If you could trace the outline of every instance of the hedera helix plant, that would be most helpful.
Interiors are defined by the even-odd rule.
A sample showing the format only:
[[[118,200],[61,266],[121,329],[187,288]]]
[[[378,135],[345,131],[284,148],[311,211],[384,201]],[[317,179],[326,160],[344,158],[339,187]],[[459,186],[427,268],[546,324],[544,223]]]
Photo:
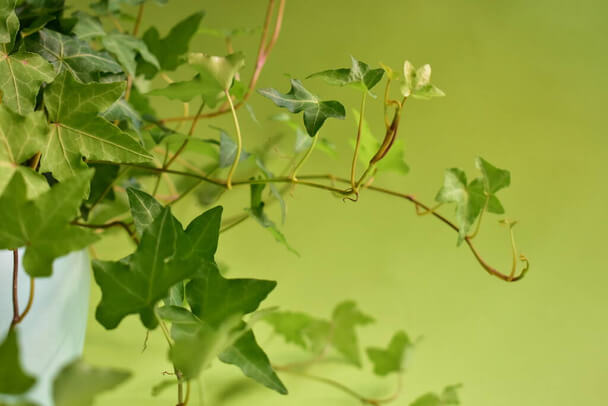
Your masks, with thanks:
[[[368,405],[379,405],[396,400],[402,385],[385,398],[371,398],[330,377],[313,375],[308,368],[329,359],[360,368],[363,364],[356,331],[374,320],[351,301],[339,302],[328,319],[301,312],[259,308],[262,301],[277,287],[275,281],[228,278],[214,260],[220,234],[252,218],[295,254],[277,224],[268,217],[264,207],[278,201],[285,217],[285,193],[295,188],[315,187],[346,201],[355,201],[370,191],[410,202],[418,215],[430,215],[458,233],[457,244],[466,243],[479,264],[489,274],[509,283],[522,279],[529,267],[526,257],[518,255],[513,236],[514,221],[503,220],[511,234],[513,265],[506,274],[488,264],[473,244],[485,213],[505,213],[496,193],[510,184],[510,173],[479,157],[475,163],[481,174],[470,181],[463,170],[448,169],[434,205],[426,204],[411,195],[376,185],[384,172],[408,173],[400,127],[407,100],[430,99],[445,96],[431,81],[431,66],[415,67],[407,60],[399,72],[383,65],[376,69],[352,57],[350,67],[320,71],[303,80],[291,79],[289,91],[256,88],[257,81],[279,37],[286,0],[269,0],[256,59],[247,63],[244,53],[234,51],[232,36],[258,32],[250,29],[213,30],[202,26],[203,11],[176,23],[165,37],[153,26],[142,33],[140,29],[146,8],[154,2],[142,0],[99,0],[87,11],[73,11],[61,0],[0,0],[0,94],[0,248],[14,251],[14,292],[18,283],[18,248],[24,247],[23,267],[30,277],[30,300],[24,308],[14,294],[11,329],[0,345],[0,394],[23,395],[36,381],[21,367],[17,325],[26,317],[35,297],[35,279],[53,274],[53,260],[72,251],[84,249],[101,238],[114,238],[113,229],[123,230],[133,243],[132,253],[119,261],[93,260],[92,269],[103,296],[94,316],[107,329],[117,328],[125,317],[136,314],[147,331],[160,330],[166,339],[173,377],[159,380],[152,393],[174,388],[181,406],[189,403],[191,386],[216,359],[240,368],[244,375],[283,395],[288,391],[278,375],[288,373],[328,384]],[[335,146],[321,135],[326,119],[344,119],[348,112],[341,102],[321,98],[308,89],[317,85],[316,79],[360,92],[361,104],[351,112],[357,124],[349,176],[304,174],[307,158],[318,150],[335,156]],[[288,114],[280,113],[271,118],[284,123],[296,139],[287,168],[277,168],[276,139],[270,139],[257,153],[247,148],[251,135],[242,134],[238,119],[244,105],[252,113],[250,102],[265,98],[294,115],[302,113],[303,127]],[[96,394],[121,384],[131,373],[120,370],[88,367],[77,359],[58,374],[53,389],[56,406],[91,404]],[[385,346],[372,346],[365,350],[374,373],[380,376],[394,375],[400,383],[407,354],[415,344],[405,332],[397,331]],[[309,353],[307,360],[280,365],[272,364],[254,334],[253,325],[262,321],[286,341]],[[250,188],[249,208],[243,213],[222,219],[222,207],[215,204],[223,194],[237,188]],[[196,192],[200,204],[212,206],[184,227],[172,212],[173,204]],[[225,39],[228,55],[214,56],[188,46],[195,35],[214,35]],[[458,405],[457,386],[448,386],[442,393],[422,395],[412,406]],[[366,104],[372,101],[384,104],[384,136],[376,139],[366,121]],[[161,118],[152,107],[159,96],[183,103],[183,116]],[[228,113],[233,121],[235,138],[222,128],[201,129],[200,121]],[[191,72],[189,80],[177,81],[169,76],[178,68]],[[455,205],[454,220],[439,212],[441,205]],[[249,64],[254,67],[250,76],[242,69]],[[517,272],[517,260],[523,261],[523,269]]]

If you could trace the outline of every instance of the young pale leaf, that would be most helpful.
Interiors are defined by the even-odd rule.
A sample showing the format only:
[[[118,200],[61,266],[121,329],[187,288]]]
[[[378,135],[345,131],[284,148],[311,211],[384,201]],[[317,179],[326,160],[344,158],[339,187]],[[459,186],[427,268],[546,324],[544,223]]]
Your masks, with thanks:
[[[157,326],[153,310],[157,302],[167,296],[170,288],[179,282],[206,271],[210,267],[214,267],[213,256],[217,247],[221,214],[221,206],[204,213],[190,223],[186,231],[182,230],[181,224],[172,215],[169,208],[164,208],[144,230],[141,242],[134,254],[118,262],[94,261],[93,266],[95,278],[102,290],[103,296],[96,313],[97,320],[108,329],[115,328],[126,315],[139,313],[143,323],[148,329]]]
[[[376,164],[377,172],[386,172],[393,171],[404,175],[409,173],[409,167],[404,158],[405,146],[401,140],[397,140],[383,159]],[[366,120],[364,119],[362,124],[359,156],[360,162],[367,166],[372,158],[381,146],[380,142],[372,133]],[[353,109],[353,116],[358,126],[360,114],[358,110]],[[351,144],[354,148],[355,144],[355,140],[351,140]]]
[[[445,171],[444,183],[435,198],[438,203],[456,203],[456,222],[459,228],[459,235],[458,244],[460,244],[466,236],[482,211],[486,201],[486,197],[482,181],[478,178],[467,184],[467,178],[465,172],[457,168],[452,168]]]
[[[158,30],[154,27],[149,28],[143,35],[143,40],[152,54],[156,57],[159,63],[161,71],[173,71],[182,63],[181,58],[189,51],[189,44],[192,38],[197,31],[200,23],[204,16],[204,12],[198,12],[183,20],[174,26],[166,37],[161,39]],[[159,70],[152,65],[147,63],[140,63],[138,66],[138,74],[143,74],[149,79],[153,77]]]
[[[400,330],[399,332],[395,333],[386,349],[383,348],[369,347],[367,351],[368,356],[374,366],[374,373],[380,376],[385,376],[394,372],[401,372],[403,369],[403,365],[408,352],[413,345],[406,333]]]
[[[264,202],[262,198],[262,194],[267,184],[251,184],[250,191],[251,201],[251,205],[248,211],[252,217],[256,219],[258,223],[272,234],[276,241],[282,244],[291,252],[299,256],[299,253],[294,248],[290,246],[282,232],[279,230],[274,222],[270,220],[264,211]]]
[[[136,66],[137,68],[136,56],[139,55],[147,62],[151,64],[158,69],[160,68],[157,58],[148,49],[144,41],[141,40],[130,35],[122,34],[110,34],[102,37],[102,43],[105,49],[116,56],[117,59],[124,68],[127,73],[132,76],[136,76]]]
[[[355,87],[365,92],[371,90],[381,79],[384,73],[383,68],[375,69],[369,69],[368,65],[351,56],[352,68],[345,68],[322,71],[309,76],[306,78],[320,78],[331,84],[341,86],[350,86]]]
[[[7,335],[0,344],[0,374],[0,394],[18,395],[23,393],[30,389],[35,384],[35,379],[23,370],[19,357],[18,338],[18,334],[16,330],[10,329]]]
[[[467,185],[466,174],[461,170],[456,168],[448,169],[445,174],[444,184],[436,196],[437,201],[443,203],[456,203],[456,222],[460,229],[458,243],[461,243],[484,208],[492,213],[503,214],[504,208],[496,196],[496,192],[510,185],[510,171],[496,168],[479,156],[476,160],[476,165],[482,174],[482,178],[476,178]]]
[[[48,131],[48,126],[43,111],[38,111],[22,116],[13,112],[4,106],[0,106],[0,195],[2,193],[15,172],[20,172],[27,185],[27,197],[32,198],[49,188],[45,178],[29,168],[20,165],[43,148],[42,142]]]
[[[29,51],[34,52],[41,55],[52,64],[58,74],[67,70],[72,73],[77,79],[83,82],[90,82],[98,79],[100,73],[121,73],[122,69],[114,59],[106,52],[99,52],[92,49],[86,42],[74,37],[64,35],[55,31],[47,29],[43,29],[35,36],[27,37],[26,44]]]
[[[412,96],[414,98],[426,100],[437,97],[441,97],[445,96],[445,93],[435,86],[430,83],[431,77],[431,69],[430,65],[426,64],[417,69],[408,61],[405,61],[403,69],[404,77],[403,83],[401,87],[401,92],[404,97]]]
[[[363,326],[372,323],[374,319],[360,311],[357,307],[356,303],[352,301],[346,301],[337,305],[332,316],[332,325],[331,342],[333,347],[344,356],[346,360],[356,366],[361,366],[360,353],[357,336],[355,328],[358,326]]]
[[[343,105],[337,101],[320,101],[319,98],[307,90],[300,81],[296,79],[291,79],[291,88],[288,93],[283,94],[274,89],[263,89],[257,90],[261,95],[270,99],[279,107],[283,107],[292,113],[296,113],[303,112],[303,117],[305,128],[310,136],[314,137],[321,127],[327,118],[333,118],[344,119],[345,115],[345,110]]]
[[[225,363],[234,365],[240,368],[245,375],[267,387],[281,394],[287,394],[287,390],[273,369],[267,356],[263,350],[258,344],[252,331],[250,330],[241,335],[234,343],[219,354],[219,359]]]
[[[53,383],[53,398],[55,406],[92,406],[95,398],[99,394],[113,389],[128,379],[132,375],[128,371],[110,368],[100,368],[88,366],[82,361],[76,360],[63,368],[58,374]]]
[[[190,53],[188,61],[191,66],[202,74],[206,74],[213,78],[221,88],[221,89],[226,90],[231,87],[235,74],[244,66],[245,62],[244,55],[240,52],[227,55],[224,57],[207,55],[200,53]]]
[[[45,91],[44,101],[52,126],[42,154],[41,171],[51,172],[56,179],[62,180],[74,175],[87,166],[81,157],[114,162],[146,162],[152,158],[143,147],[120,129],[98,115],[109,108],[121,95],[124,90],[124,83],[98,83],[82,84],[75,80],[69,72],[63,72]]]
[[[67,254],[72,251],[81,249],[96,241],[98,237],[89,230],[71,225],[71,221],[77,216],[84,192],[88,187],[93,174],[92,169],[81,173],[76,177],[71,178],[54,186],[48,191],[39,195],[35,200],[27,200],[27,187],[24,177],[20,172],[16,172],[0,197],[0,249],[16,249],[20,247],[26,247],[23,263],[24,268],[32,277],[51,276],[53,260]]]

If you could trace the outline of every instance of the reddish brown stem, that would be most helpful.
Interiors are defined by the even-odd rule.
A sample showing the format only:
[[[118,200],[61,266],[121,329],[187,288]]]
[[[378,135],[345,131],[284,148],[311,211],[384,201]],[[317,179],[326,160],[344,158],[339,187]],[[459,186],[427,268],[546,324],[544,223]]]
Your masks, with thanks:
[[[279,0],[278,10],[271,39],[268,41],[268,34],[274,8],[275,0],[269,0],[263,29],[257,56],[255,67],[246,92],[242,100],[235,104],[233,108],[237,109],[244,105],[251,95],[269,55],[278,40],[283,20],[285,5],[285,0]],[[173,117],[159,120],[160,123],[165,123],[179,121],[193,120],[197,118],[212,118],[226,113],[231,110],[228,104],[224,103],[219,109],[213,112],[191,116],[187,116]]]
[[[19,257],[18,250],[14,248],[13,253],[13,276],[12,291],[13,313],[13,318],[11,324],[11,328],[12,328],[19,323],[20,313],[19,314],[18,293],[18,281],[19,261]]]

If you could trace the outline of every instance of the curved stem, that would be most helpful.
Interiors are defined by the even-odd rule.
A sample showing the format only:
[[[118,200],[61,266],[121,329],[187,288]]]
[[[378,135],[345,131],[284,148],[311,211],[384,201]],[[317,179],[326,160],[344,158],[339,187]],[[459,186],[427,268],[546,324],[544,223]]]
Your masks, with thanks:
[[[30,276],[30,291],[28,301],[26,305],[26,307],[22,313],[20,314],[18,323],[22,321],[27,315],[30,311],[32,307],[34,298],[35,290],[35,278],[34,278]]]
[[[469,235],[469,239],[474,239],[478,234],[481,228],[481,225],[484,213],[487,211],[490,196],[488,195],[487,194],[486,198],[482,211],[481,211],[477,222],[476,227],[473,233]]]
[[[361,102],[361,107],[360,111],[358,128],[355,146],[351,168],[351,172],[350,176],[352,189],[356,192],[357,191],[356,180],[355,182],[357,162],[360,147],[362,127],[363,125],[365,113],[365,106],[367,91],[364,91]]]
[[[315,381],[331,386],[341,391],[358,400],[364,404],[377,406],[391,402],[396,399],[391,396],[385,399],[379,399],[369,398],[359,393],[347,386],[339,382],[332,379],[310,374],[305,372],[288,369],[283,369],[279,367],[274,367],[274,369]]]
[[[226,88],[225,92],[227,99],[229,103],[236,132],[237,140],[237,149],[234,160],[231,167],[227,177],[226,184],[227,188],[231,190],[232,184],[232,177],[239,163],[242,151],[242,140],[239,122],[237,117],[235,108],[228,90]]]
[[[316,147],[317,139],[320,135],[318,133],[316,136],[312,137],[312,141],[309,147],[304,155],[301,160],[297,163],[290,176],[290,177],[293,181],[297,181],[297,176],[296,178],[297,173],[310,156],[315,147]]]
[[[325,190],[347,196],[353,193],[351,191],[345,190],[319,183],[301,180],[290,177],[277,177],[275,178],[245,180],[232,182],[232,186],[267,183],[289,183],[307,186]],[[495,268],[489,265],[481,256],[473,244],[470,237],[466,236],[464,240],[479,263],[486,272],[503,280],[509,282],[521,280],[525,275],[529,269],[529,261],[524,256],[520,256],[521,261],[524,262],[524,268],[519,275],[512,277],[502,273]],[[459,232],[459,227],[442,215],[436,212],[431,208],[418,200],[412,195],[407,194],[371,185],[369,185],[364,188],[389,195],[406,199],[423,210],[430,211],[432,215],[457,232]],[[227,188],[226,184],[218,180],[192,173],[168,169],[159,168],[138,164],[113,163],[105,161],[98,161],[90,160],[89,163],[104,163],[127,166],[155,172],[164,172],[197,178],[203,181]],[[301,179],[325,179],[350,184],[350,180],[329,175],[310,175],[308,176],[301,176]]]
[[[269,29],[272,19],[272,15],[274,8],[275,0],[269,0],[263,28],[254,71],[251,78],[246,92],[241,101],[234,106],[234,109],[238,109],[245,104],[251,95],[259,78],[270,53],[274,47],[279,37],[284,14],[286,0],[279,0],[279,5],[271,39],[267,42]],[[229,105],[225,104],[214,112],[186,117],[172,117],[160,120],[158,120],[162,123],[191,120],[199,118],[212,118],[226,113],[230,110]]]
[[[120,221],[113,221],[108,223],[102,224],[91,224],[83,223],[73,220],[71,224],[77,226],[85,228],[96,229],[106,229],[114,227],[120,227],[125,230],[128,235],[133,241],[137,245],[139,245],[139,240],[137,237],[135,232],[131,230],[131,229],[127,223]]]

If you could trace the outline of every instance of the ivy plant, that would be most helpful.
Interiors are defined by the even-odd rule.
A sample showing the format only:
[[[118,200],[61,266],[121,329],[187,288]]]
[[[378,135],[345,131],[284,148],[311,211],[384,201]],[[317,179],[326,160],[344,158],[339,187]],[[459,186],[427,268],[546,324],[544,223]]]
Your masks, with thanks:
[[[26,317],[35,298],[34,280],[52,275],[54,260],[73,251],[85,249],[100,239],[118,239],[123,231],[131,243],[130,255],[116,261],[98,259],[91,250],[93,275],[102,293],[94,318],[107,330],[116,329],[126,317],[140,317],[142,331],[160,331],[167,343],[166,361],[173,366],[172,378],[160,377],[149,396],[175,389],[177,406],[188,405],[191,385],[218,361],[238,368],[246,378],[285,396],[289,389],[282,380],[285,373],[324,383],[368,405],[381,405],[398,399],[409,355],[417,343],[401,327],[383,342],[362,344],[357,334],[376,320],[347,297],[326,318],[297,310],[263,307],[263,302],[280,284],[254,277],[234,278],[214,259],[221,236],[251,218],[292,253],[299,255],[282,230],[287,213],[285,195],[295,188],[313,188],[352,203],[372,192],[409,202],[417,215],[433,217],[457,234],[457,244],[466,244],[483,271],[508,283],[522,280],[528,269],[528,260],[518,252],[513,235],[514,220],[502,219],[511,237],[513,261],[506,273],[488,264],[474,244],[485,215],[506,213],[497,193],[511,184],[510,172],[479,156],[475,162],[479,175],[470,180],[462,169],[450,168],[437,183],[436,205],[426,204],[411,194],[379,186],[387,170],[404,177],[409,171],[400,125],[407,104],[446,96],[431,80],[431,66],[415,67],[407,59],[399,69],[369,64],[354,57],[342,67],[325,69],[299,80],[275,78],[275,88],[257,89],[257,82],[279,38],[287,0],[269,0],[262,27],[229,27],[214,30],[201,25],[205,13],[201,10],[175,23],[164,37],[153,24],[142,34],[141,27],[148,7],[173,7],[165,0],[98,0],[87,10],[74,11],[67,0],[0,0],[0,248],[14,251],[13,291],[18,290],[18,248],[24,248],[23,266],[32,281],[29,304],[23,308],[14,294],[9,333],[0,339],[0,394],[16,396],[16,404],[31,405],[26,395],[37,379],[22,366],[19,323]],[[91,405],[98,394],[112,389],[139,372],[89,366],[75,359],[56,375],[52,389],[55,406]],[[304,174],[307,159],[318,150],[335,159],[340,152],[323,132],[328,119],[345,119],[348,114],[356,121],[356,132],[349,139],[354,149],[348,176]],[[313,374],[311,367],[326,361],[338,362],[345,368],[366,368],[378,377],[395,377],[395,392],[378,399],[360,392],[338,378]],[[291,363],[272,363],[273,352],[255,335],[265,327],[301,353]],[[410,406],[459,405],[457,384],[438,392],[420,395]],[[220,200],[234,189],[250,189],[244,211],[225,215]],[[216,56],[190,45],[198,34],[223,38],[226,52]],[[243,134],[239,120],[244,105],[258,124],[262,146],[252,143],[253,134]],[[258,53],[251,59],[246,49],[234,50],[234,35],[261,35]],[[281,109],[267,123],[256,118],[253,105],[271,102]],[[366,103],[379,103],[384,110],[380,129],[368,123]],[[168,117],[155,110],[163,97],[183,108],[183,115]],[[185,199],[200,212],[186,224],[175,204]],[[200,125],[203,121],[226,114],[233,120],[231,129]],[[350,91],[360,95],[361,105],[346,108],[338,99]],[[285,124],[288,138],[269,136],[273,120]],[[265,208],[278,202],[281,209],[281,220],[272,219]],[[171,78],[178,68],[187,79]]]

